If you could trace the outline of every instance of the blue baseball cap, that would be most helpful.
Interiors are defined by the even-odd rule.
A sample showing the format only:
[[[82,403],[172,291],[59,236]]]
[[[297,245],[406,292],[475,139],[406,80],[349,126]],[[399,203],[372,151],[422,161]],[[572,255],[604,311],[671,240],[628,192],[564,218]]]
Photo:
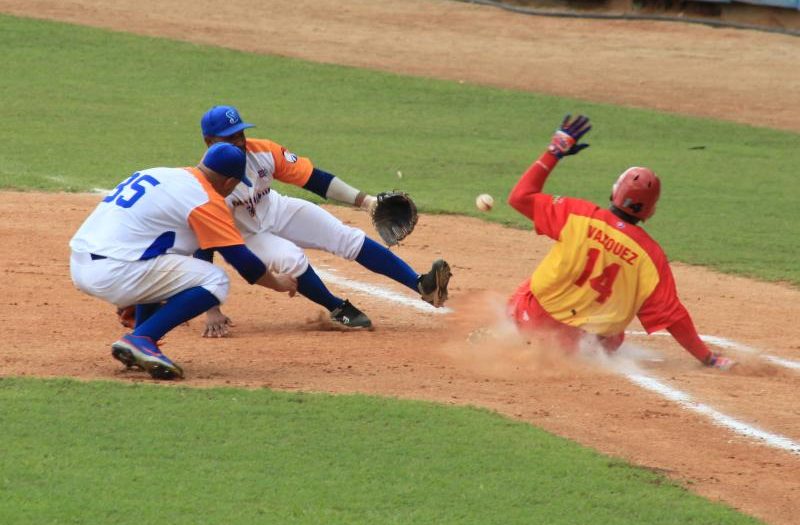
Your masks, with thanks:
[[[232,106],[214,106],[205,113],[201,120],[201,128],[204,136],[227,137],[248,128],[254,127],[255,125],[243,122],[236,108]]]
[[[223,176],[238,179],[248,187],[252,187],[252,184],[246,176],[246,156],[244,152],[237,147],[231,144],[223,142],[219,142],[210,146],[203,158],[202,163],[208,168]]]

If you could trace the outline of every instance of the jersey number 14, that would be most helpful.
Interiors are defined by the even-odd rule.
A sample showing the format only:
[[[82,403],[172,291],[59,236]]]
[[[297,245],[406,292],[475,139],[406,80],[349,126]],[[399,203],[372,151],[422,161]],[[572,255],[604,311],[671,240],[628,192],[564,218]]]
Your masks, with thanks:
[[[599,293],[596,301],[602,304],[609,298],[613,290],[613,285],[621,266],[615,262],[603,268],[602,273],[596,277],[589,279],[594,269],[600,254],[600,250],[596,248],[590,248],[587,255],[587,261],[584,270],[574,284],[579,287],[584,285],[588,280],[590,287]]]

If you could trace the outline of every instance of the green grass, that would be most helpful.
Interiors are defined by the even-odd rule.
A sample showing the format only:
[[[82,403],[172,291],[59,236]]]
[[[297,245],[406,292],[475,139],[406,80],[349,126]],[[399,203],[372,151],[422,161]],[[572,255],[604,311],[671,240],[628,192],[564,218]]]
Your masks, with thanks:
[[[213,103],[237,104],[246,119],[260,126],[251,135],[271,138],[314,160],[315,164],[370,192],[400,187],[412,193],[424,211],[477,215],[473,202],[478,192],[494,194],[499,206],[486,218],[519,227],[527,223],[503,202],[518,177],[543,148],[564,112],[586,112],[596,124],[588,138],[593,147],[557,168],[545,190],[606,202],[614,177],[629,165],[646,165],[656,170],[663,179],[664,190],[658,213],[647,227],[673,259],[743,274],[800,284],[800,266],[796,265],[798,226],[800,135],[792,133],[517,92],[319,64],[59,24],[0,16],[0,49],[4,55],[0,91],[0,188],[77,191],[114,185],[136,169],[158,165],[192,165],[203,153],[198,118]],[[308,196],[301,190],[288,190],[294,194]]]
[[[9,525],[59,523],[149,524],[359,523],[594,524],[743,524],[757,521],[688,493],[659,475],[618,462],[524,424],[482,410],[360,396],[335,396],[226,389],[190,389],[131,384],[0,378],[0,522]]]

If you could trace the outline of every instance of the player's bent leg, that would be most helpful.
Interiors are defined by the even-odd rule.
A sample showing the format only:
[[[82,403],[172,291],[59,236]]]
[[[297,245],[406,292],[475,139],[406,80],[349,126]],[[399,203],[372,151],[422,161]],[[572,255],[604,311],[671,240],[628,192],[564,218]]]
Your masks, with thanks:
[[[162,303],[146,303],[136,305],[135,310],[135,322],[134,327],[139,326],[143,323],[147,321],[153,314],[157,312],[162,305]]]
[[[184,255],[169,254],[142,261],[123,261],[111,259],[92,260],[89,254],[73,254],[71,261],[71,272],[74,284],[82,291],[121,307],[138,304],[159,303],[181,291],[200,285],[217,297],[220,302],[224,302],[229,289],[229,279],[222,269],[210,263]]]
[[[249,249],[258,256],[272,272],[289,274],[297,278],[299,294],[324,307],[330,312],[330,317],[333,322],[339,325],[350,328],[370,328],[372,324],[369,318],[349,302],[332,294],[310,264],[303,250],[292,242],[269,232],[263,232],[247,237],[245,241]]]
[[[303,248],[311,248],[323,250],[349,260],[355,260],[371,271],[384,275],[402,284],[419,293],[425,301],[436,306],[442,306],[447,297],[447,287],[451,274],[449,266],[445,261],[436,261],[430,271],[426,274],[420,275],[404,261],[384,246],[368,238],[362,230],[346,225],[324,209],[310,202],[285,196],[274,196],[280,203],[275,209],[281,209],[282,216],[274,220],[272,233],[289,240]]]
[[[71,261],[71,271],[75,285],[85,292],[118,305],[166,303],[136,327],[134,332],[123,337],[112,345],[112,355],[128,367],[137,366],[147,371],[153,378],[170,379],[183,376],[183,370],[159,350],[157,341],[173,328],[223,301],[228,296],[229,280],[224,271],[210,263],[186,256],[172,254],[160,256],[146,261],[118,261],[110,259],[95,259],[86,254],[73,254]]]
[[[297,278],[305,272],[309,264],[308,259],[303,250],[293,242],[270,232],[261,232],[259,233],[245,236],[245,244],[265,265],[271,272],[287,274]]]
[[[333,295],[314,271],[313,267],[309,265],[304,273],[297,278],[297,292],[329,310],[331,321],[346,328],[371,328],[372,324],[370,319],[361,311],[349,302]]]
[[[331,311],[341,306],[346,301],[333,295],[316,273],[313,268],[309,265],[304,273],[297,278],[297,291],[305,297]]]
[[[293,243],[299,247],[323,250],[348,260],[354,260],[359,253],[363,244],[365,235],[362,230],[346,225],[340,220],[324,209],[311,202],[300,199],[283,196],[279,196],[280,205],[275,208],[283,210],[283,215],[275,220],[270,232]]]
[[[608,336],[600,336],[598,337],[600,345],[606,353],[611,354],[617,351],[624,341],[625,334],[624,332],[619,334]]]
[[[406,286],[415,291],[418,291],[418,287],[420,274],[413,270],[407,263],[384,246],[367,237],[365,237],[361,248],[355,260],[364,267],[372,271],[386,276]]]
[[[530,280],[525,280],[509,299],[507,306],[507,314],[515,323],[520,333],[537,337],[543,337],[547,343],[554,343],[565,352],[570,353],[576,352],[579,348],[580,340],[586,334],[581,330],[561,323],[556,320],[545,310],[541,306],[533,295],[530,289]]]
[[[384,275],[418,292],[423,300],[436,307],[442,307],[448,298],[448,284],[452,275],[449,264],[445,261],[440,259],[433,263],[430,271],[421,275],[416,272],[404,261],[384,246],[365,236],[363,245],[355,261],[374,272]]]
[[[203,287],[198,286],[183,291],[168,299],[164,305],[160,308],[145,322],[137,326],[133,333],[137,336],[146,336],[156,341],[162,338],[171,330],[177,326],[203,313],[212,307],[220,304],[219,299]]]
[[[226,299],[229,289],[229,278],[221,268],[205,261],[182,255],[168,254],[143,261],[117,261],[109,259],[96,262],[103,263],[107,271],[106,275],[95,280],[93,290],[89,293],[119,306],[141,304],[160,303],[184,290],[199,286],[204,288],[222,302]]]
[[[183,378],[183,370],[160,351],[157,342],[167,333],[180,324],[189,320],[219,304],[218,298],[200,285],[180,292],[172,297],[143,323],[137,326],[133,333],[124,336],[112,345],[112,355],[128,367],[137,366],[143,369],[156,379]]]

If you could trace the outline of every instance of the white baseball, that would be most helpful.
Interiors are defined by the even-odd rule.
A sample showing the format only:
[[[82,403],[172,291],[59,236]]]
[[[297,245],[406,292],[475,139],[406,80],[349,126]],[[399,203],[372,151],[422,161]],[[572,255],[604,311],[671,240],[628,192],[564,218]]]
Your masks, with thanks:
[[[494,201],[493,197],[488,194],[481,194],[477,196],[475,203],[478,209],[484,212],[490,211],[493,207]]]

